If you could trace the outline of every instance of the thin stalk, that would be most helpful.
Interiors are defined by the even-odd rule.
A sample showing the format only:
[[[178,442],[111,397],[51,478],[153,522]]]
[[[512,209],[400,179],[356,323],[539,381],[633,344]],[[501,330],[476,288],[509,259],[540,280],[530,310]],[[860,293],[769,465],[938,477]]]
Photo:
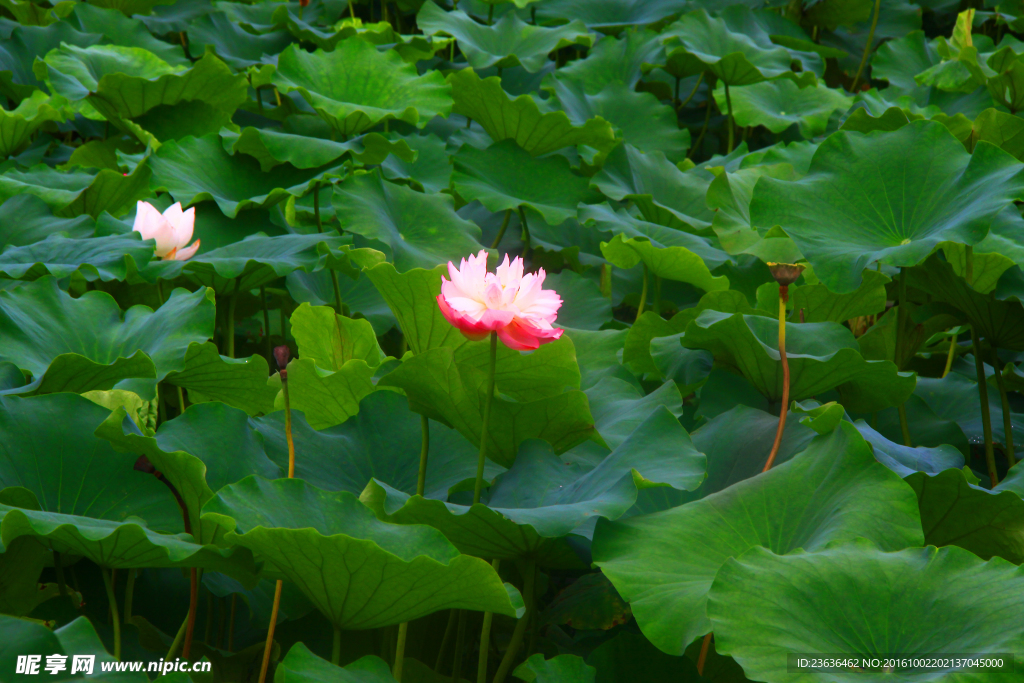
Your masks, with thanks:
[[[612,265],[608,263],[602,263],[600,277],[600,290],[603,296],[610,299],[612,294]]]
[[[643,274],[642,289],[638,306],[635,322],[638,322],[644,312],[646,305],[646,301],[648,290],[648,267],[645,262],[643,266]]]
[[[496,249],[504,236],[507,228],[509,224],[512,213],[511,209],[506,210],[502,225],[496,237],[491,246],[492,249]]]
[[[163,293],[162,280],[158,279],[156,283],[158,296],[159,301],[161,306],[165,303],[165,298]]]
[[[240,285],[240,278],[236,278],[234,291],[229,301],[226,324],[226,336],[227,355],[231,358],[235,358],[235,342],[234,325],[235,313]]]
[[[502,683],[515,661],[524,636],[527,624],[534,611],[534,593],[536,573],[536,561],[531,558],[526,561],[526,569],[524,573],[524,580],[523,595],[526,609],[523,615],[517,622],[507,650],[493,679],[493,683]]]
[[[697,663],[697,669],[698,675],[703,675],[703,672],[709,651],[710,644],[712,640],[713,634],[710,632],[704,636],[701,649]]]
[[[190,595],[189,610],[186,623],[185,636],[183,644],[182,657],[187,660],[189,657],[194,634],[196,615],[198,604],[198,587],[199,581],[197,569],[193,566],[190,570]]]
[[[490,336],[490,348],[487,393],[484,401],[483,422],[482,426],[473,500],[474,505],[479,503],[481,498],[487,443],[489,422],[495,387],[496,361],[498,339],[496,332],[491,331]]]
[[[118,613],[116,597],[112,580],[109,571],[104,567],[100,567],[105,586],[110,607],[110,612],[112,616],[114,639],[114,650],[113,655],[116,660],[120,661],[121,653],[121,636],[120,619]]]
[[[992,348],[992,363],[995,370],[995,375],[1000,396],[1005,436],[1005,453],[1010,467],[1013,467],[1016,463],[1012,431],[1012,418],[1010,406],[1008,400],[1008,395],[997,352],[994,346]]]
[[[446,651],[456,624],[458,610],[453,609],[448,612],[450,612],[448,621],[438,653],[434,668],[434,673],[439,673]]]
[[[336,626],[334,628],[332,640],[332,655],[331,660],[333,664],[340,666],[341,642],[341,629]]]
[[[881,0],[876,0],[874,9],[873,18],[862,57],[851,88],[851,92],[856,92],[863,70],[865,66],[873,44],[873,40],[879,19]]]
[[[786,305],[788,301],[788,285],[779,284],[779,293],[778,340],[780,359],[783,372],[783,384],[782,401],[779,420],[776,435],[768,458],[762,472],[767,472],[772,466],[777,456],[783,436],[788,413],[790,382],[790,375],[787,355],[785,347],[786,333]]]
[[[993,488],[999,483],[995,463],[990,410],[988,399],[987,385],[984,367],[984,362],[981,355],[981,343],[977,330],[972,326],[971,330],[978,385],[978,389],[981,406],[982,423],[986,463],[991,482]]]
[[[487,23],[488,27],[493,25],[493,21],[494,9],[495,5],[490,3]]]
[[[180,414],[185,411],[185,402],[184,393],[182,387],[180,386],[176,386],[179,403]]]
[[[733,108],[732,108],[730,91],[728,83],[725,83],[725,93],[727,104],[727,118],[728,136],[727,153],[731,154],[734,148],[735,134],[733,120]]]
[[[393,666],[393,676],[398,683],[401,683],[403,671],[405,647],[406,643],[408,627],[408,622],[404,622],[398,625],[398,630],[395,651],[395,660]]]
[[[233,653],[233,646],[235,622],[237,606],[237,593],[233,593],[231,599],[228,632],[227,650]]]
[[[134,588],[137,570],[133,569],[129,569],[125,591],[124,614],[124,623],[130,623],[132,617],[133,597]]]
[[[268,363],[273,363],[272,350],[270,339],[270,319],[265,290],[265,286],[260,285],[260,295],[264,321],[264,339],[265,351]]]
[[[183,642],[189,619],[187,617],[183,621],[163,661],[166,662],[174,658],[177,653],[179,648]]]
[[[522,226],[523,251],[524,257],[530,253],[531,245],[531,239],[527,220],[524,208],[520,205],[519,210],[519,215]]]
[[[352,0],[348,0],[348,5],[350,13],[350,17],[354,20],[356,18],[354,10],[354,8]]]
[[[946,362],[942,376],[944,379],[949,373],[956,354],[957,342],[957,335],[952,335],[950,339],[950,346]]]
[[[425,415],[421,415],[421,432],[422,436],[419,468],[416,493],[421,496],[424,496],[426,472],[428,463],[429,445],[429,420]]]
[[[680,110],[688,104],[693,98],[696,94],[702,82],[704,77],[703,71],[699,76],[698,80],[691,92],[684,101],[680,102],[677,107],[677,111]],[[677,94],[677,101],[678,99],[678,92]]]
[[[693,144],[690,149],[687,156],[688,158],[698,150],[708,130],[711,113],[711,103],[709,99],[706,105],[706,113],[704,122],[700,133],[697,139]]]
[[[898,284],[898,291],[897,326],[894,355],[898,371],[903,369],[903,359],[906,354],[904,347],[906,343],[905,333],[906,319],[908,312],[907,307],[908,303],[907,296],[906,269],[901,267]],[[912,441],[909,429],[909,424],[904,403],[897,407],[904,445],[912,448]]]
[[[68,595],[63,568],[62,566],[60,552],[55,550],[53,552],[54,567],[56,574],[59,592],[60,596],[64,597]]]
[[[453,658],[452,679],[452,683],[459,683],[461,679],[465,639],[466,623],[466,610],[459,610],[459,616],[457,634]]]
[[[335,300],[335,305],[336,311],[339,315],[343,315],[343,307],[341,299],[339,283],[337,273],[334,269],[330,269],[332,284]],[[314,188],[313,196],[314,202],[314,211],[318,233],[323,233],[323,228],[319,206],[319,195],[320,187],[318,183]]]
[[[486,683],[490,645],[490,634],[493,618],[493,612],[484,612],[480,641],[480,651],[478,661],[477,683]],[[497,574],[500,566],[500,560],[496,558],[492,562],[492,567]]]
[[[259,683],[265,683],[266,679],[273,642],[274,633],[279,610],[281,594],[283,587],[283,580],[277,580],[275,588],[275,593],[265,647],[261,667],[259,679]]]

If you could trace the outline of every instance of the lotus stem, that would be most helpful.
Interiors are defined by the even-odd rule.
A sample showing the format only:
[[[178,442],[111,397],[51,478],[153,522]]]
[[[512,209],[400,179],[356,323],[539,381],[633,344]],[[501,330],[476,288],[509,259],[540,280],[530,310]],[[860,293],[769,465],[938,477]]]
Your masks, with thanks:
[[[502,225],[496,237],[491,246],[492,249],[497,249],[505,233],[510,221],[512,209],[506,210]]]
[[[487,22],[487,26],[493,26],[493,21],[494,9],[495,5],[490,3]]]
[[[477,683],[486,683],[490,641],[490,634],[493,618],[493,613],[488,611],[483,613],[483,620],[480,639],[480,650],[478,662]],[[496,558],[492,560],[492,567],[496,574],[500,566],[500,559]]]
[[[334,269],[330,269],[335,302],[336,311],[338,315],[343,315],[343,307],[337,273]],[[319,197],[320,185],[318,183],[314,185],[313,194],[314,213],[317,227],[318,233],[322,234],[324,232],[322,222],[319,205]]]
[[[158,297],[161,307],[165,302],[165,298],[163,293],[162,282],[160,279],[157,279],[156,285],[157,289]]]
[[[496,361],[498,340],[496,332],[491,331],[490,336],[490,348],[487,391],[484,401],[483,420],[481,434],[476,476],[474,488],[473,504],[479,504],[481,496],[486,455],[489,422],[495,387]]]
[[[704,636],[701,649],[697,663],[697,669],[698,675],[703,675],[703,671],[705,666],[707,657],[709,652],[709,648],[714,634],[710,632]]]
[[[956,354],[957,340],[958,335],[954,334],[950,338],[950,345],[943,373],[941,377],[944,378],[948,375],[951,370],[951,367]]]
[[[186,407],[185,402],[184,393],[182,388],[179,384],[178,386],[176,386],[179,403],[179,415],[184,413]]]
[[[350,13],[350,17],[355,21],[356,17],[352,0],[348,0],[348,5]]]
[[[229,623],[228,630],[228,635],[227,648],[229,652],[233,652],[233,647],[237,602],[237,593],[233,593],[231,598]]]
[[[643,314],[646,307],[646,301],[648,290],[648,267],[646,263],[643,263],[643,273],[642,288],[637,310],[637,314],[635,319],[635,323],[638,322]]]
[[[332,656],[331,660],[333,664],[340,666],[341,640],[341,629],[335,625],[332,640]]]
[[[116,598],[113,584],[109,570],[104,567],[100,567],[110,607],[110,613],[112,617],[114,640],[114,650],[113,655],[116,660],[120,662],[121,654],[121,631]]]
[[[68,594],[60,553],[59,551],[53,550],[53,556],[54,566],[58,585],[59,593],[61,597],[67,596]]]
[[[273,638],[279,611],[280,601],[283,585],[283,581],[279,579],[276,583],[275,592],[266,641],[260,670],[259,683],[265,683],[266,679],[273,642]]]
[[[264,339],[265,351],[268,363],[273,362],[272,351],[270,340],[270,319],[266,296],[265,286],[260,285],[260,293],[261,303],[264,321]]]
[[[518,211],[522,226],[523,254],[524,258],[530,253],[531,247],[531,241],[529,229],[524,207],[520,206]]]
[[[982,420],[986,464],[991,482],[991,487],[995,487],[999,482],[995,463],[990,410],[988,399],[988,392],[983,359],[981,353],[981,346],[980,337],[973,324],[971,328],[973,351],[975,361]]]
[[[124,623],[130,623],[132,616],[133,598],[133,594],[137,570],[129,568],[125,591],[124,614]]]
[[[226,342],[227,354],[230,358],[235,358],[235,342],[234,325],[235,313],[240,284],[240,278],[235,278],[235,284],[234,291],[229,301],[226,323],[226,334],[227,338]]]
[[[898,371],[903,371],[903,361],[906,354],[904,347],[906,340],[905,328],[908,313],[907,308],[908,303],[907,296],[906,269],[901,267],[898,283],[897,327],[895,345],[894,358]],[[912,448],[912,443],[906,411],[905,402],[897,408],[904,445]]]
[[[421,428],[422,438],[420,459],[418,476],[416,494],[423,497],[425,490],[425,486],[426,472],[428,463],[429,445],[429,420],[425,415],[421,415]]]
[[[493,683],[502,683],[511,668],[521,646],[527,625],[534,612],[534,594],[536,574],[536,560],[530,557],[525,563],[523,595],[526,609],[523,615],[517,622],[507,650],[493,679]]]
[[[449,614],[449,618],[446,627],[438,653],[434,668],[434,673],[439,673],[446,651],[456,624],[458,610],[452,609]]]
[[[189,657],[194,634],[195,623],[198,604],[198,573],[196,567],[190,567],[190,601],[182,652],[182,657],[187,660]]]
[[[727,120],[728,134],[727,153],[731,154],[734,148],[735,136],[733,121],[733,108],[732,108],[730,91],[728,83],[724,83],[727,106]]]
[[[691,147],[686,158],[689,158],[699,149],[708,129],[711,115],[711,103],[710,98],[706,104],[706,108],[705,119],[700,133],[696,141]]]
[[[1008,399],[1008,395],[996,348],[993,344],[992,349],[992,363],[995,370],[995,375],[1000,396],[1005,435],[1004,439],[1005,453],[1009,466],[1012,467],[1016,464],[1015,453],[1012,430],[1012,419],[1011,410]]]
[[[403,671],[405,647],[406,643],[408,627],[408,622],[402,622],[398,627],[395,651],[395,660],[393,666],[393,677],[399,683],[401,683]]]
[[[762,472],[767,472],[772,466],[777,456],[784,433],[788,412],[790,385],[790,373],[785,346],[786,332],[786,305],[788,301],[788,285],[780,284],[779,289],[778,342],[780,358],[783,372],[783,387],[779,420],[776,435],[769,455]]]
[[[688,104],[693,98],[696,94],[702,82],[704,77],[703,71],[699,76],[697,82],[691,92],[684,101],[678,103],[677,110],[680,110]],[[676,99],[678,100],[678,93],[677,91]]]
[[[881,0],[876,0],[874,8],[873,18],[862,57],[850,91],[856,93],[858,84],[872,47],[875,33],[879,19]]]
[[[188,615],[182,623],[163,661],[166,662],[171,660],[176,654],[184,638],[187,627],[188,619]]]
[[[600,282],[600,291],[604,297],[610,299],[612,294],[612,265],[606,262],[601,265]]]
[[[466,610],[459,610],[458,626],[454,653],[453,657],[452,678],[452,683],[460,683],[463,660],[466,624]]]

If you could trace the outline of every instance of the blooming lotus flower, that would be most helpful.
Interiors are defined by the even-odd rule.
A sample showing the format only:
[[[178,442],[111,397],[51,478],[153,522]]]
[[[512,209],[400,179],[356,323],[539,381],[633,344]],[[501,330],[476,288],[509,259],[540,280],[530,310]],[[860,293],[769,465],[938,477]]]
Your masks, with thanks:
[[[482,250],[476,255],[462,260],[458,268],[450,261],[448,265],[450,281],[442,277],[442,290],[437,299],[441,311],[447,320],[467,337],[474,340],[482,339],[494,331],[504,344],[513,350],[532,350],[561,337],[563,330],[552,327],[562,301],[555,291],[542,288],[546,274],[542,268],[536,273],[524,274],[523,260],[518,257],[510,262],[508,254],[494,274],[487,271],[487,252]]]
[[[143,239],[156,239],[155,255],[165,260],[176,260],[183,261],[193,257],[200,245],[200,240],[196,240],[191,246],[186,247],[193,234],[195,208],[182,211],[180,202],[176,202],[162,214],[153,206],[147,202],[139,201],[137,205],[137,211],[132,231],[140,233]]]

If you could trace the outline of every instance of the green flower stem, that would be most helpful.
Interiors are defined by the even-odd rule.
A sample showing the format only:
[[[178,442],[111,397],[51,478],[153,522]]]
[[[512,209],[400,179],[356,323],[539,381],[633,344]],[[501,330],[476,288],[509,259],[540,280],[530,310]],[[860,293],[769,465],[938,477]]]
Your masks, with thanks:
[[[354,20],[356,17],[352,0],[348,0],[348,5],[350,13],[350,17]]]
[[[1011,409],[1008,400],[1008,395],[997,352],[994,346],[992,348],[992,364],[995,370],[995,375],[1000,396],[1005,436],[1005,453],[1010,467],[1013,467],[1016,463],[1014,446],[1013,442]]]
[[[110,613],[112,618],[114,637],[114,650],[113,655],[116,660],[120,661],[121,655],[121,631],[116,598],[109,570],[104,567],[100,567],[103,578],[110,607]]]
[[[179,403],[179,415],[184,412],[186,407],[185,404],[184,393],[182,387],[180,386],[176,386]]]
[[[336,626],[334,628],[332,642],[332,653],[331,660],[333,664],[340,666],[341,642],[341,629]]]
[[[235,358],[235,341],[234,326],[235,314],[240,284],[240,278],[235,278],[235,284],[234,291],[229,301],[226,323],[226,341],[227,355],[231,358]]]
[[[874,9],[873,18],[862,57],[852,84],[851,91],[855,93],[872,47],[875,33],[879,19],[881,0],[876,0]]]
[[[612,294],[612,273],[613,266],[609,263],[606,262],[601,265],[600,282],[600,290],[602,295],[606,298],[610,299]]]
[[[401,683],[402,678],[405,654],[405,649],[408,627],[408,622],[404,622],[398,625],[398,630],[395,651],[395,658],[393,668],[393,677],[399,683]]]
[[[275,593],[267,636],[261,667],[259,679],[259,683],[265,683],[272,649],[274,632],[278,615],[283,584],[283,580],[277,580],[275,588]]]
[[[434,668],[434,673],[439,673],[449,643],[456,624],[458,610],[453,609],[449,611],[449,617],[438,653]]]
[[[274,362],[270,338],[270,319],[266,296],[265,286],[260,285],[260,293],[261,303],[264,321],[264,338],[265,352],[268,363],[272,366]]]
[[[421,426],[422,438],[420,459],[418,476],[416,494],[422,496],[424,496],[426,472],[428,463],[429,445],[429,420],[425,415],[421,415]]]
[[[988,392],[983,359],[981,353],[981,342],[977,330],[972,326],[971,330],[976,369],[981,410],[984,443],[986,464],[991,481],[991,486],[994,487],[999,483],[995,463],[990,410],[988,399]]]
[[[679,103],[678,102],[677,110],[680,110],[688,104],[693,98],[696,94],[704,78],[704,73],[702,72],[699,76],[698,80],[691,92],[686,99]],[[678,93],[677,95],[677,101],[678,99]]]
[[[177,653],[179,648],[183,642],[189,619],[187,615],[181,625],[163,661],[166,662],[174,658]]]
[[[696,141],[692,145],[687,156],[688,158],[698,150],[707,132],[709,125],[712,108],[711,105],[711,99],[710,97],[706,105],[705,119],[699,135]]]
[[[463,661],[466,625],[466,610],[459,610],[459,616],[452,671],[452,683],[460,683]]]
[[[897,325],[894,357],[898,370],[903,370],[904,346],[906,342],[904,328],[906,324],[907,308],[907,297],[906,270],[901,267],[898,283],[898,294]],[[912,443],[906,411],[905,404],[901,404],[897,409],[903,438],[904,446],[912,447]]]
[[[165,298],[163,293],[162,280],[158,279],[156,283],[158,297],[161,307],[165,302]]]
[[[495,675],[492,683],[503,683],[516,658],[524,637],[526,627],[534,611],[534,595],[536,572],[536,564],[535,559],[531,558],[525,561],[523,596],[526,608],[524,614],[517,622],[507,650]]]
[[[522,227],[523,253],[524,257],[530,253],[531,247],[531,241],[529,229],[524,207],[520,206],[518,210],[519,215]]]
[[[944,379],[949,373],[956,354],[957,344],[957,335],[953,334],[950,338],[950,345],[944,370],[942,376]]]
[[[132,617],[133,597],[134,588],[137,570],[133,569],[129,569],[125,591],[124,610],[124,622],[129,624]]]
[[[478,662],[477,683],[486,683],[488,664],[490,638],[490,634],[493,618],[493,612],[484,612],[480,640],[480,650]],[[500,566],[500,559],[494,559],[492,562],[492,567],[497,574]]]
[[[496,237],[491,246],[492,249],[497,249],[505,234],[507,228],[509,224],[512,213],[511,209],[506,210],[502,225]]]
[[[770,453],[762,471],[767,472],[772,466],[777,456],[784,433],[788,413],[790,386],[790,374],[785,345],[786,339],[786,310],[788,299],[788,285],[780,284],[779,289],[778,342],[781,366],[783,371],[783,389],[778,427]]]
[[[725,83],[725,91],[727,106],[727,118],[728,136],[727,153],[731,154],[734,148],[735,136],[733,114],[730,91],[728,83]]]
[[[237,607],[237,593],[233,593],[231,598],[228,634],[227,649],[229,652],[233,652],[233,646],[235,623]]]
[[[343,305],[341,300],[339,283],[337,273],[334,269],[330,269],[334,294],[336,311],[340,315],[344,315],[343,310]],[[319,196],[320,186],[318,182],[313,189],[313,196],[314,212],[318,233],[322,234],[324,232],[321,217],[319,203]]]
[[[493,24],[494,9],[495,5],[490,3],[487,22],[487,26],[492,26]]]
[[[487,391],[484,401],[483,422],[482,426],[473,500],[474,505],[480,502],[483,480],[490,415],[495,387],[496,361],[498,339],[496,332],[491,331],[490,336],[490,349]]]
[[[648,288],[648,267],[645,263],[643,266],[643,274],[642,289],[637,309],[637,313],[635,321],[637,323],[645,311]]]

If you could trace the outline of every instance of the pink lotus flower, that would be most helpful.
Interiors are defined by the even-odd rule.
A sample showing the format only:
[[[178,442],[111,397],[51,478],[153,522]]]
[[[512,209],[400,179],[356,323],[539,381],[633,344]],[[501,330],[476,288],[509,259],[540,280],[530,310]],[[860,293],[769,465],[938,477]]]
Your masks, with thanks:
[[[155,255],[164,260],[187,260],[195,254],[200,245],[200,240],[196,240],[191,246],[186,247],[193,234],[195,209],[182,210],[180,202],[173,204],[162,214],[148,202],[138,201],[133,231],[140,233],[143,239],[156,239]]]
[[[442,277],[442,290],[437,299],[441,311],[447,320],[469,339],[481,340],[494,331],[505,345],[514,350],[535,350],[542,344],[559,339],[564,330],[551,327],[562,301],[555,291],[541,288],[546,275],[544,270],[524,275],[522,259],[518,257],[510,262],[507,254],[495,274],[487,271],[487,252],[483,249],[476,255],[462,260],[458,269],[451,261],[448,265],[450,281]]]

